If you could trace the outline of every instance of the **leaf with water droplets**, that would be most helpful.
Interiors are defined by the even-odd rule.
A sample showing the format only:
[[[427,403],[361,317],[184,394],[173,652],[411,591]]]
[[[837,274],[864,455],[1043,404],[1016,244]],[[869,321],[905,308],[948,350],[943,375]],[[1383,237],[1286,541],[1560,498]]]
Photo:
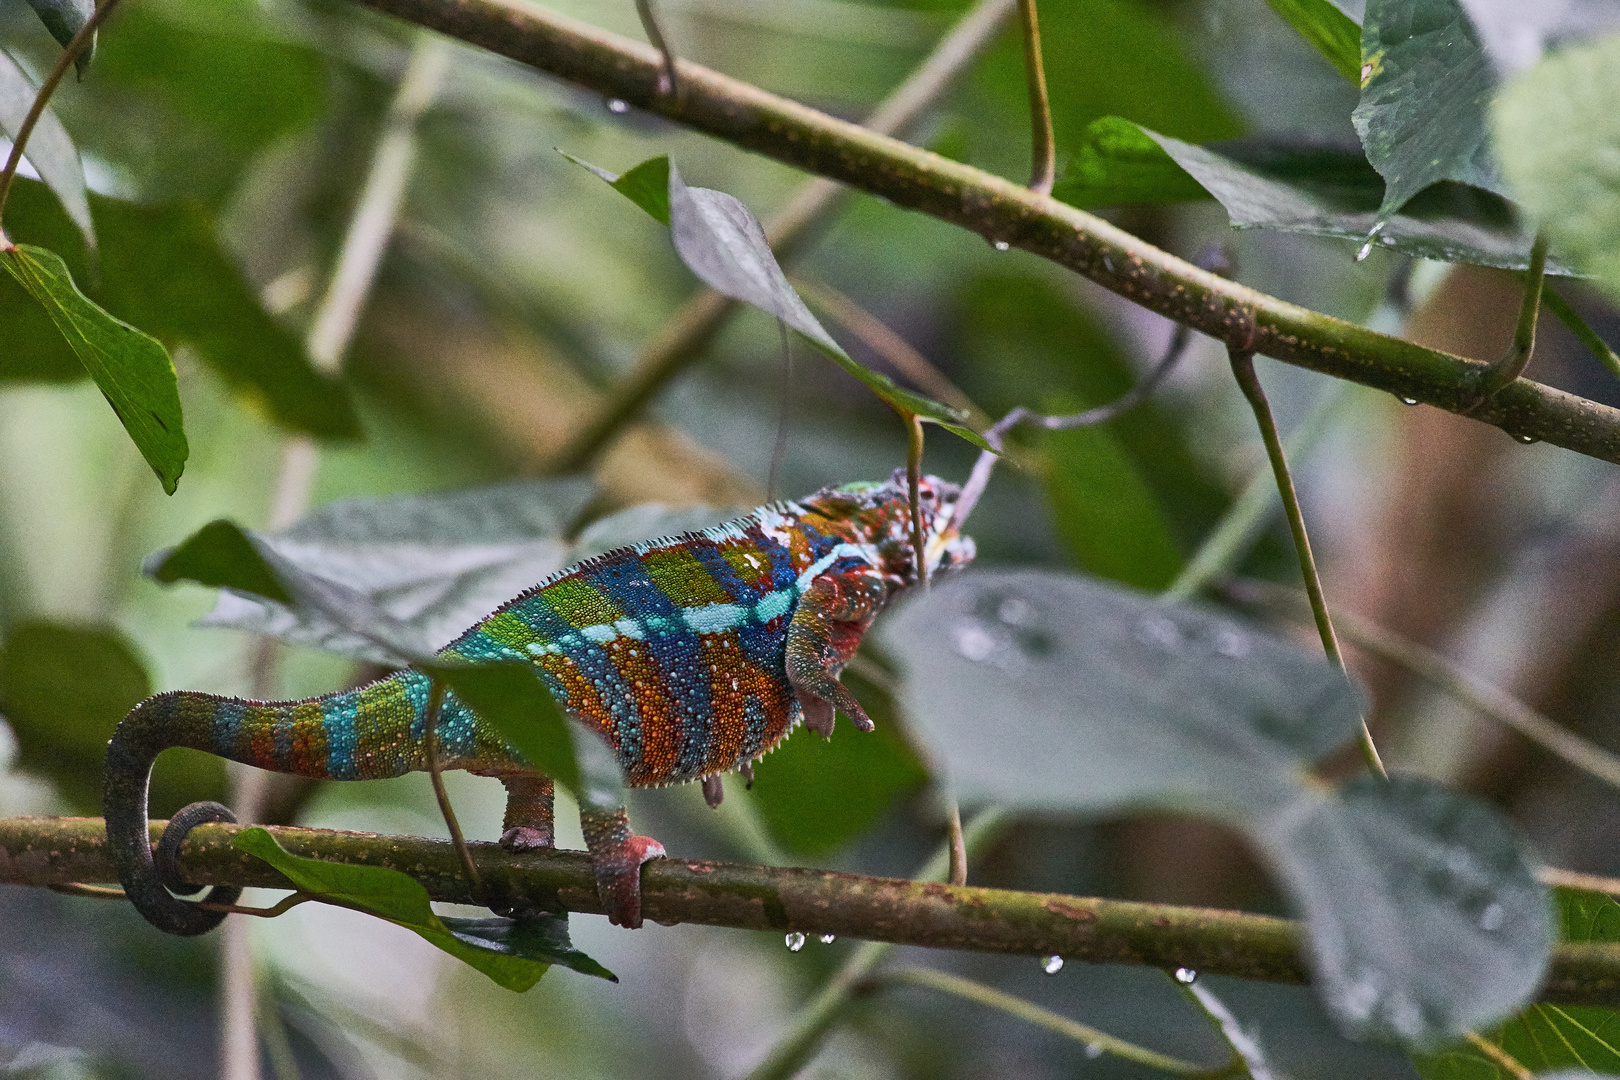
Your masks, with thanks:
[[[904,670],[903,696],[959,797],[1050,811],[1105,811],[1144,806],[1205,813],[1247,832],[1307,920],[1316,983],[1336,1020],[1350,1033],[1430,1046],[1491,1024],[1522,1005],[1536,988],[1550,950],[1550,909],[1522,843],[1491,809],[1422,780],[1352,784],[1335,793],[1307,779],[1311,766],[1358,731],[1359,698],[1344,676],[1323,658],[1229,618],[1072,575],[1038,571],[972,572],[907,601],[886,627],[885,641]]]

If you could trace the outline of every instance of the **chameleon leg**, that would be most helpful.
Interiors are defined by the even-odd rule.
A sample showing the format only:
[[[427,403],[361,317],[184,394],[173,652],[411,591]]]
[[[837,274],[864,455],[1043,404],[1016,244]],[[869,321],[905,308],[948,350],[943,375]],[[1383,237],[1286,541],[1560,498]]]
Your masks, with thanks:
[[[500,842],[502,846],[514,852],[550,849],[555,846],[554,807],[554,788],[552,779],[544,776],[504,775],[500,777],[508,797]]]
[[[606,809],[582,807],[580,812],[582,828],[591,857],[599,896],[612,924],[638,929],[643,923],[641,913],[640,866],[649,859],[665,857],[665,850],[658,841],[631,833],[627,812],[622,808]]]
[[[867,573],[842,577],[831,575],[817,579],[801,599],[787,630],[785,655],[787,674],[803,708],[805,725],[827,738],[832,733],[836,709],[843,711],[860,730],[871,731],[875,727],[856,698],[838,681],[838,672],[854,653],[870,623],[888,596],[883,579]]]

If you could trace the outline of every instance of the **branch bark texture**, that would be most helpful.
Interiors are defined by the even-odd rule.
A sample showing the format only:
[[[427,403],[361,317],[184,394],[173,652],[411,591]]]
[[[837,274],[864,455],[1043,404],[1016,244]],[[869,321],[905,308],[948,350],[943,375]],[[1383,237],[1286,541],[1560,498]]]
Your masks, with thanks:
[[[1302,927],[1294,921],[1249,913],[891,879],[826,871],[661,858],[643,868],[643,912],[665,926],[686,923],[856,938],[927,947],[1197,970],[1266,981],[1306,983]],[[19,818],[0,820],[0,884],[43,886],[116,880],[101,818]],[[295,855],[401,870],[422,883],[437,902],[478,903],[448,841],[298,828],[271,828],[281,845]],[[582,913],[602,914],[587,855],[573,852],[510,854],[495,844],[469,844],[489,895]],[[1541,1001],[1620,1007],[1620,944],[1558,945]],[[267,865],[229,845],[239,826],[213,824],[196,827],[185,843],[181,858],[187,879],[205,885],[293,887]],[[166,822],[151,823],[154,842]]]
[[[1546,441],[1603,460],[1620,462],[1620,410],[1521,378],[1487,400],[1482,392],[1487,364],[1432,350],[1305,309],[1203,271],[1100,219],[1001,178],[836,118],[685,60],[679,61],[680,98],[657,94],[661,56],[646,45],[516,0],[357,0],[366,6],[435,30],[787,164],[830,178],[1059,263],[1155,312],[1221,340],[1234,350],[1251,351],[1491,423],[1523,440]]]

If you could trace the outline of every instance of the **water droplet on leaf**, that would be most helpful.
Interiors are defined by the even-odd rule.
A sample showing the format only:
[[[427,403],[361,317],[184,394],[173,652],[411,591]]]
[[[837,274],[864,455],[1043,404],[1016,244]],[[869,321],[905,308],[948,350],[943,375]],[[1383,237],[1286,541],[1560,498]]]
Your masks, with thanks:
[[[1084,1048],[1085,1056],[1089,1059],[1094,1059],[1098,1058],[1104,1053],[1104,1049],[1100,1044],[1094,1043],[1087,1043]]]
[[[791,932],[785,935],[785,943],[790,952],[798,952],[802,949],[806,942],[806,935],[801,932]]]
[[[1019,626],[1029,625],[1033,621],[1035,614],[1033,606],[1023,599],[1016,597],[1010,597],[1002,602],[997,609],[997,614],[1000,620],[1008,625]]]
[[[833,944],[836,940],[836,935],[830,934],[822,934],[819,939],[822,944]]]
[[[1053,975],[1059,972],[1062,968],[1064,964],[1063,957],[1056,955],[1052,955],[1043,958],[1041,962],[1042,970],[1049,975]]]
[[[1197,980],[1197,971],[1187,968],[1178,968],[1175,972],[1175,977],[1177,981],[1185,985],[1191,985]]]
[[[615,114],[623,114],[627,112],[629,108],[628,104],[622,99],[610,99],[607,103],[607,107],[609,111]]]
[[[1137,637],[1144,644],[1155,645],[1168,650],[1173,650],[1179,647],[1182,641],[1181,629],[1170,619],[1162,615],[1150,615],[1140,620],[1137,626]]]
[[[1483,911],[1479,917],[1478,924],[1481,929],[1487,932],[1495,932],[1501,929],[1506,919],[1506,910],[1500,903],[1491,902]]]
[[[1005,252],[1010,250],[1010,243],[1004,240],[996,240],[993,245],[998,252]]]
[[[1418,398],[1402,397],[1401,400],[1402,404],[1408,406],[1415,406],[1419,404]]]

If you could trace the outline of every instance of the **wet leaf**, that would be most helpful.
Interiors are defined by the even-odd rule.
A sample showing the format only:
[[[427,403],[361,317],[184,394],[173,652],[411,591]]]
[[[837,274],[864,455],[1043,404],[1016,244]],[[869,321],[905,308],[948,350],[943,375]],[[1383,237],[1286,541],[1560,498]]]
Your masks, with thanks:
[[[903,414],[915,415],[940,425],[981,448],[989,449],[981,435],[962,425],[967,416],[959,410],[900,387],[893,380],[862,365],[849,356],[817,320],[788,281],[771,250],[760,223],[743,203],[727,193],[686,185],[668,156],[651,159],[620,177],[570,156],[658,218],[664,208],[650,192],[650,182],[667,169],[667,218],[676,250],[687,267],[704,283],[723,294],[753,306],[781,322]]]
[[[256,827],[243,830],[234,837],[231,845],[270,864],[300,889],[328,903],[371,914],[415,932],[430,943],[490,977],[498,986],[524,993],[539,981],[551,963],[562,963],[578,971],[615,981],[616,977],[570,945],[564,918],[560,929],[555,925],[499,929],[492,924],[507,920],[442,920],[431,908],[427,889],[408,875],[390,868],[345,864],[295,856],[285,851],[268,831]]]
[[[1389,218],[1416,194],[1437,181],[1450,180],[1500,192],[1500,184],[1487,140],[1486,111],[1495,88],[1495,74],[1460,0],[1369,0],[1361,27],[1362,94],[1352,117],[1368,158],[1388,185],[1376,215],[1379,221]]]
[[[57,198],[81,233],[86,244],[94,248],[96,240],[82,165],[77,148],[51,108],[47,106],[36,123],[25,150],[25,156]],[[23,125],[37,94],[37,89],[10,54],[0,48],[0,132],[14,138]]]
[[[1147,806],[1204,813],[1248,833],[1307,920],[1314,980],[1327,1008],[1347,1034],[1431,1047],[1493,1023],[1523,1005],[1539,985],[1552,945],[1551,907],[1522,842],[1492,809],[1425,781],[1355,782],[1335,793],[1306,778],[1309,766],[1355,734],[1361,704],[1352,686],[1325,659],[1219,615],[1072,576],[1040,571],[972,572],[908,601],[889,623],[885,639],[905,671],[903,699],[961,797],[1044,810],[1097,812]],[[1007,738],[1008,717],[1017,717],[1018,738]]]
[[[62,259],[47,249],[22,244],[0,253],[0,263],[45,310],[103,393],[168,494],[174,493],[189,452],[183,428],[177,382],[171,358],[159,342],[91,302],[77,289]]]
[[[1091,122],[1052,194],[1057,198],[1081,209],[1130,204],[1157,204],[1200,200],[1210,196],[1162,147],[1137,124],[1112,115]]]
[[[1547,230],[1554,252],[1580,271],[1594,276],[1613,297],[1620,297],[1620,188],[1615,187],[1614,148],[1620,141],[1620,119],[1614,104],[1620,97],[1620,35],[1612,35],[1597,41],[1565,48],[1511,81],[1503,90],[1492,112],[1493,135],[1506,180],[1514,193]]]
[[[65,48],[83,25],[95,11],[95,0],[26,0],[54,39]],[[75,60],[75,67],[81,79],[90,66],[96,51],[97,41],[93,38],[90,43]]]
[[[1358,24],[1328,0],[1267,0],[1268,6],[1287,22],[1341,74],[1352,83],[1359,84],[1361,80],[1361,30]]]

